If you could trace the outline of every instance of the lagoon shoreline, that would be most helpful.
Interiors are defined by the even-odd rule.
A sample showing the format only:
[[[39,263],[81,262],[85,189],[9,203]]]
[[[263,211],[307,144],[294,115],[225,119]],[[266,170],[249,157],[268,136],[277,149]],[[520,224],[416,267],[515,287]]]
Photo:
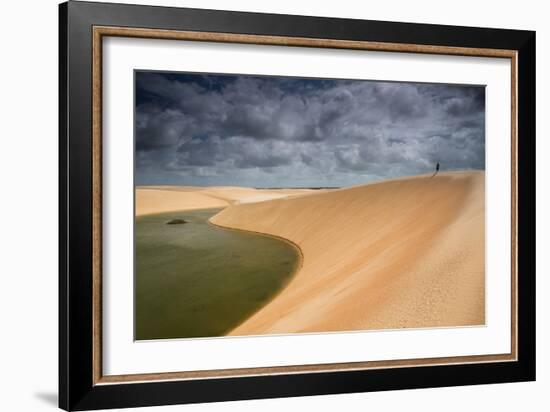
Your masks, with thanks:
[[[232,188],[170,188],[164,191],[187,200],[178,207],[190,207],[200,197],[206,205],[225,201],[223,209],[209,219],[209,223],[226,228],[273,236],[293,244],[301,252],[301,266],[296,270],[287,286],[248,319],[231,331],[230,336],[407,328],[443,327],[484,325],[485,321],[484,224],[484,172],[447,172],[435,176],[416,176],[339,189],[317,190],[292,190]],[[136,188],[141,198],[161,189]]]

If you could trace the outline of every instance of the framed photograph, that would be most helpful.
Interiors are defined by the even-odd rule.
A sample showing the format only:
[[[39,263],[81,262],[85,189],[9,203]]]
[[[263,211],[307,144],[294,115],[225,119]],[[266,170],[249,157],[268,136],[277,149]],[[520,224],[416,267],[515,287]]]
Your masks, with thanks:
[[[59,276],[60,408],[78,410],[524,381],[535,380],[535,32],[524,31],[69,1],[60,5],[60,272]]]

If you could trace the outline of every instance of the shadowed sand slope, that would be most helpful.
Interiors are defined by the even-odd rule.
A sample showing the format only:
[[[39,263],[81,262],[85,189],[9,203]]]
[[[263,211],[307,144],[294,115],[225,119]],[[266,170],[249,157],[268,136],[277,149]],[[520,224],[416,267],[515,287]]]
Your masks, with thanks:
[[[303,252],[303,266],[284,290],[268,304],[233,331],[233,335],[354,330],[361,329],[478,325],[484,323],[484,172],[442,173],[434,178],[422,176],[268,201],[230,206],[211,218],[211,222],[222,226],[266,233],[285,238],[297,244]]]

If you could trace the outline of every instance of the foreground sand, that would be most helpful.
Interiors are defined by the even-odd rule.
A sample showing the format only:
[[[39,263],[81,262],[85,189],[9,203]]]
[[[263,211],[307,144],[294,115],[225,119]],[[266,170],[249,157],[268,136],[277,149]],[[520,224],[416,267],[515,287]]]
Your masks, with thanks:
[[[303,265],[288,286],[268,304],[233,331],[233,335],[354,330],[361,329],[478,325],[484,323],[484,172],[442,173],[435,177],[414,177],[330,191],[317,192],[254,203],[234,203],[210,219],[212,223],[227,227],[267,233],[288,239],[300,247],[303,254]]]

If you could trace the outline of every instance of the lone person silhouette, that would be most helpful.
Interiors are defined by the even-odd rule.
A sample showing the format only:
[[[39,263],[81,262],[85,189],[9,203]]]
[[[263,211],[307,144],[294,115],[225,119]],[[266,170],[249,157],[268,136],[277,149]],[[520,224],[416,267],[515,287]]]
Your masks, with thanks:
[[[440,167],[440,163],[438,162],[437,162],[435,171],[433,175],[431,177],[433,178],[439,171]]]

